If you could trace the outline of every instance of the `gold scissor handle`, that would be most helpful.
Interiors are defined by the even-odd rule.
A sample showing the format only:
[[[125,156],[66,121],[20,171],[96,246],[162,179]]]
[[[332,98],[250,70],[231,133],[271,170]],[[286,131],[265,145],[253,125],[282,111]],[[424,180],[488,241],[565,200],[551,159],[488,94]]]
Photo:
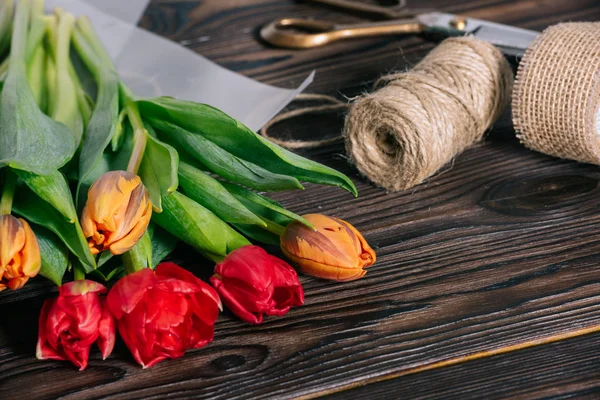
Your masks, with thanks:
[[[337,41],[346,39],[390,35],[422,33],[427,27],[414,18],[408,19],[350,25],[339,25],[332,22],[325,21],[289,18],[272,21],[261,29],[260,34],[263,39],[274,46],[296,49],[304,49],[322,46]]]

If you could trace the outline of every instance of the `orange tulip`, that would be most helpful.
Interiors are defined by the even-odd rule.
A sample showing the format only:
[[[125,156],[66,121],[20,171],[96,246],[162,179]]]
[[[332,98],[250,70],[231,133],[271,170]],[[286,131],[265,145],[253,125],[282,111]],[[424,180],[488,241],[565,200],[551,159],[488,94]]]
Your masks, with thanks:
[[[144,234],[148,226],[152,212],[152,206],[146,188],[142,183],[140,177],[132,173],[124,171],[110,171],[101,176],[90,188],[88,192],[88,199],[81,218],[81,224],[83,232],[88,241],[92,254],[97,254],[108,249],[114,255],[122,254],[131,249]]]
[[[280,239],[281,248],[284,254],[305,274],[325,279],[340,281],[348,281],[358,279],[366,274],[366,268],[372,265],[376,259],[375,253],[360,233],[349,223],[340,219],[317,214],[309,214],[304,216],[317,230],[313,230],[300,222],[293,222],[286,228]]]
[[[14,290],[21,288],[28,280],[28,279],[37,275],[41,266],[41,256],[38,242],[32,230],[29,225],[25,220],[7,214],[0,216],[0,292],[8,287]]]

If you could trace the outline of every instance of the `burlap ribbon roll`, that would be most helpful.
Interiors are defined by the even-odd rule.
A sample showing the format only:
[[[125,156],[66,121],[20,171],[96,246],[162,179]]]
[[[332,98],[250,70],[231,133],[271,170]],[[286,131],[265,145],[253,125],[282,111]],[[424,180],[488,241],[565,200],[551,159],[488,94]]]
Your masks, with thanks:
[[[390,191],[402,190],[415,186],[434,174],[461,152],[483,138],[485,132],[501,114],[509,103],[513,80],[512,70],[498,49],[486,42],[470,37],[448,38],[433,50],[409,72],[390,75],[381,79],[386,85],[373,93],[360,98],[351,105],[346,121],[344,132],[348,154],[359,170],[374,182]]]
[[[563,23],[548,28],[538,37],[524,55],[519,67],[512,102],[514,124],[521,142],[527,147],[550,155],[589,163],[600,164],[600,23]]]

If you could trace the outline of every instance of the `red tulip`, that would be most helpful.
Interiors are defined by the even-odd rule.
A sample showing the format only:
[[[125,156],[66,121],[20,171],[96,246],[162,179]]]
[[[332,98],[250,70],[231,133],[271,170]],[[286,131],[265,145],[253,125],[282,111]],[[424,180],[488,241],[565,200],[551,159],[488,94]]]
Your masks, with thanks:
[[[214,334],[214,326],[221,308],[221,302],[215,290],[192,274],[173,263],[161,263],[155,270],[143,269],[127,276],[118,281],[108,294],[107,299],[109,309],[116,319],[119,332],[136,361],[146,369],[165,359],[182,357],[187,349],[201,347],[212,341]]]
[[[292,306],[301,306],[304,302],[304,293],[295,270],[283,260],[269,254],[259,246],[244,246],[232,252],[220,263],[216,265],[214,273],[210,281],[230,310],[240,318],[248,323],[259,324],[263,322],[263,314],[274,316],[281,316],[287,313]]]
[[[111,354],[115,341],[115,321],[106,308],[105,299],[99,296],[108,290],[99,283],[87,280],[80,280],[63,284],[59,289],[59,294],[57,298],[46,300],[42,309],[39,321],[39,330],[37,348],[37,359],[68,360],[79,367],[80,371],[86,369],[90,348],[96,340],[104,359]]]

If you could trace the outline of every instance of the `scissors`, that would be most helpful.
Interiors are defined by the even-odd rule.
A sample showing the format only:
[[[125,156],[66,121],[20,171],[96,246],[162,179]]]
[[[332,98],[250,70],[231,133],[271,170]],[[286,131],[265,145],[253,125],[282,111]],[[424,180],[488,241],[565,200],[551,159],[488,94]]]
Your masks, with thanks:
[[[337,41],[358,38],[409,34],[455,36],[471,35],[495,45],[507,56],[520,57],[539,34],[539,32],[467,17],[438,12],[419,12],[415,10],[410,11],[406,9],[406,0],[398,0],[396,6],[378,6],[346,0],[310,0],[310,1],[348,10],[377,16],[385,21],[345,25],[327,21],[293,18],[285,18],[273,21],[262,28],[260,34],[263,39],[274,46],[293,49],[305,49],[323,46]]]

